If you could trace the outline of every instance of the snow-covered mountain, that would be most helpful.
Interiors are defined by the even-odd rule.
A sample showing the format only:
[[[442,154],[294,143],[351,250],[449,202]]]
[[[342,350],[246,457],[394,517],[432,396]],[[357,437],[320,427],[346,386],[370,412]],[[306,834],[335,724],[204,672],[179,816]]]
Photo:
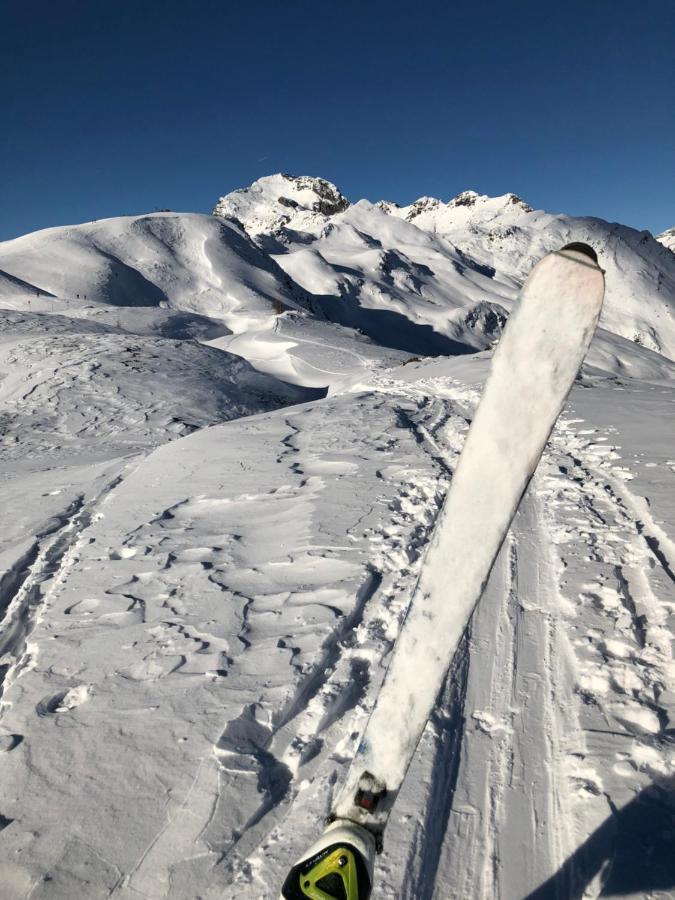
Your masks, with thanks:
[[[68,300],[87,300],[91,303],[130,307],[170,307],[207,315],[214,312],[237,328],[238,309],[245,318],[270,315],[277,307],[293,303],[284,274],[269,256],[260,250],[236,224],[202,215],[159,213],[146,216],[110,219],[69,227],[52,228],[2,243],[0,247],[0,297],[49,295]]]
[[[351,205],[334,184],[320,178],[280,174],[261,178],[249,187],[235,191],[221,198],[213,210],[213,215],[240,221],[251,235],[269,235],[290,224],[297,225],[304,221],[313,222],[315,214],[331,216],[346,209]]]
[[[402,209],[388,202],[349,204],[335,186],[321,179],[275,175],[219,200],[215,217],[167,213],[115,219],[44,231],[0,244],[0,298],[56,297],[71,304],[166,307],[216,317],[237,335],[236,352],[258,361],[269,357],[268,370],[289,375],[297,362],[289,362],[288,342],[278,341],[279,312],[295,309],[297,315],[360,330],[379,345],[410,354],[473,352],[488,347],[499,335],[522,282],[534,262],[552,248],[577,239],[593,244],[607,273],[608,288],[598,348],[603,354],[602,365],[620,369],[631,364],[633,353],[605,333],[624,338],[668,358],[675,359],[675,256],[646,233],[594,219],[578,219],[534,211],[514,195],[488,199],[468,191],[446,204],[428,197]]]
[[[675,253],[675,227],[673,227],[664,231],[656,237],[656,240]]]
[[[316,836],[380,684],[499,335],[529,269],[544,252],[576,239],[592,244],[606,273],[607,299],[599,333],[502,551],[404,785],[377,865],[378,897],[441,898],[610,895],[645,897],[672,893],[675,679],[672,657],[674,541],[675,254],[649,235],[625,226],[533,210],[513,194],[492,199],[467,191],[447,203],[426,197],[404,208],[385,201],[351,203],[324,179],[273,175],[220,199],[212,215],[161,213],[48,229],[0,244],[0,508],[5,512],[0,540],[0,861],[2,898],[268,898],[276,896],[287,867]]]
[[[446,204],[427,196],[404,208],[385,201],[372,205],[365,200],[350,206],[335,186],[322,180],[275,175],[221,199],[213,212],[217,215],[234,215],[261,246],[270,250],[281,267],[312,294],[323,296],[331,318],[363,328],[363,319],[374,316],[364,311],[383,308],[399,313],[421,327],[432,326],[434,333],[474,348],[486,347],[497,335],[515,295],[531,267],[544,253],[575,240],[592,244],[609,279],[602,323],[607,330],[675,359],[675,261],[650,234],[593,218],[576,218],[536,211],[514,194],[491,198],[467,190]],[[332,199],[324,208],[324,196]]]

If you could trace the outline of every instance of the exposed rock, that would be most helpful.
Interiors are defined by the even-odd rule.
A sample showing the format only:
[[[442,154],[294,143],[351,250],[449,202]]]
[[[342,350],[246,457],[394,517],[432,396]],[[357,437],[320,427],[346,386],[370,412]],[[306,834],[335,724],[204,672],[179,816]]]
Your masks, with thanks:
[[[448,203],[449,207],[470,206],[474,206],[479,196],[475,191],[467,190],[459,194]]]
[[[308,217],[329,217],[349,209],[350,203],[333,184],[324,179],[307,176],[294,176],[281,173],[264,177],[253,183],[250,187],[231,192],[220,199],[213,210],[214,215],[229,219],[236,218],[252,237],[273,235],[278,243],[283,245],[285,226],[301,233]]]
[[[406,216],[407,221],[411,221],[421,214],[436,209],[441,206],[441,201],[432,197],[424,197],[420,198],[412,204]]]
[[[675,227],[673,227],[656,236],[656,240],[660,242],[664,246],[675,253]]]

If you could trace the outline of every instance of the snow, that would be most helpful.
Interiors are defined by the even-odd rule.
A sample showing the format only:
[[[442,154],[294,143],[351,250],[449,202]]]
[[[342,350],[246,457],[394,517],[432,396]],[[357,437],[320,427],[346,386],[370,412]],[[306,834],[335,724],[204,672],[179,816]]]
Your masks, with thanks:
[[[377,897],[523,897],[538,890],[597,897],[601,890],[638,897],[672,893],[673,790],[675,499],[673,476],[675,255],[649,236],[623,226],[532,211],[509,197],[427,201],[406,209],[345,199],[320,180],[270,177],[220,202],[217,216],[164,213],[55,228],[0,244],[0,507],[5,511],[0,547],[0,852],[3,898],[275,897],[288,867],[314,840],[346,773],[385,671],[503,323],[534,260],[571,238],[592,243],[606,272],[607,299],[601,328],[505,544],[400,792],[376,868]]]
[[[675,227],[668,229],[656,236],[656,240],[672,251],[675,250]]]

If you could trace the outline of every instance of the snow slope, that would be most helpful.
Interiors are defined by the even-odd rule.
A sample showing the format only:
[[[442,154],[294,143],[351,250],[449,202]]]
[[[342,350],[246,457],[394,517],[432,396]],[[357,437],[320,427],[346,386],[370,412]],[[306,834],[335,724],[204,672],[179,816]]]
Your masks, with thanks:
[[[157,214],[44,231],[0,245],[0,508],[4,510],[0,559],[0,896],[14,898],[274,898],[288,866],[316,837],[372,706],[489,366],[491,348],[534,254],[568,234],[590,236],[603,261],[612,308],[522,505],[404,783],[377,866],[377,898],[671,896],[675,888],[672,841],[675,801],[673,625],[675,562],[675,364],[669,358],[672,264],[668,250],[622,226],[537,213],[502,197],[468,206],[428,203],[419,214],[364,202],[349,206],[328,183],[272,177],[220,202],[240,222],[190,214]]]
[[[0,244],[0,266],[10,279],[18,279],[35,287],[34,295],[49,293],[58,297],[119,306],[166,306],[208,315],[214,314],[227,321],[232,330],[240,330],[248,320],[269,315],[275,308],[296,305],[283,274],[266,253],[261,252],[235,224],[196,214],[158,213],[146,216],[111,219],[69,227],[50,228]],[[11,297],[11,288],[5,285],[2,295]]]
[[[576,218],[535,211],[513,193],[491,199],[468,190],[446,204],[427,198],[406,208],[391,208],[389,213],[413,222],[419,227],[447,237],[475,258],[499,271],[510,270],[521,282],[537,260],[552,249],[573,241],[590,243],[597,252],[600,265],[606,270],[608,286],[602,321],[605,328],[673,358],[675,354],[675,307],[672,300],[675,283],[675,262],[649,233],[590,218]]]

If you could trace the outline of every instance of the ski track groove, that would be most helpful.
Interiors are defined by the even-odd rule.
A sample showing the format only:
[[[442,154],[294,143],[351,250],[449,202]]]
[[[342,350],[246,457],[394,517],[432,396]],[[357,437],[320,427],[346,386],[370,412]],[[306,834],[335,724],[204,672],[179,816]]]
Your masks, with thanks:
[[[326,640],[332,649],[332,654],[318,663],[312,676],[300,686],[290,709],[282,713],[275,735],[282,735],[284,727],[294,720],[296,734],[305,746],[313,739],[323,741],[318,757],[312,756],[306,778],[330,755],[345,762],[348,757],[335,756],[337,736],[329,730],[350,711],[362,717],[368,713],[363,703],[338,710],[338,715],[316,716],[309,706],[322,695],[345,690],[345,684],[340,684],[344,667],[356,665],[362,660],[370,678],[371,659],[386,657],[393,647],[395,636],[404,615],[414,579],[421,563],[421,557],[441,506],[445,488],[437,483],[426,489],[412,481],[401,486],[401,491],[391,504],[392,518],[382,527],[398,536],[393,541],[391,534],[383,534],[379,549],[370,560],[370,585],[348,621],[340,623],[339,629]],[[455,413],[450,405],[419,392],[403,390],[396,392],[409,408],[397,407],[396,414],[400,425],[409,431],[433,461],[443,480],[450,470],[447,456],[442,455],[435,436]],[[265,842],[275,842],[277,831],[293,829],[293,818],[299,814],[298,790],[302,791],[303,762],[293,763],[288,750],[278,756],[295,774],[288,793],[275,810],[277,820],[270,829],[264,827],[263,816],[256,814],[254,826],[261,831],[244,857],[231,866],[229,885],[234,889],[237,884],[250,886],[250,880],[260,868],[259,860],[265,851]],[[322,801],[328,810],[335,775],[319,776],[325,784]],[[419,520],[401,504],[401,498],[420,511]],[[405,547],[399,547],[398,530],[401,525],[407,534]],[[377,687],[374,683],[368,693],[367,707],[371,704]],[[358,735],[358,730],[341,728],[352,735],[351,742]],[[292,451],[292,433],[283,442]],[[234,845],[223,857],[236,856]],[[383,678],[384,668],[380,665],[376,680]],[[268,897],[268,892],[254,896]]]
[[[604,444],[583,446],[583,442],[577,437],[578,447],[566,453],[580,476],[579,483],[587,494],[590,508],[601,507],[610,527],[620,538],[611,545],[597,538],[593,556],[600,562],[610,567],[616,583],[617,594],[629,620],[623,624],[617,620],[614,630],[619,637],[635,645],[634,653],[643,682],[641,687],[626,691],[615,687],[613,693],[623,694],[632,702],[653,713],[659,721],[659,729],[651,734],[645,734],[643,728],[616,716],[599,697],[594,697],[603,710],[608,728],[616,728],[617,723],[629,735],[647,743],[660,743],[668,738],[665,729],[668,718],[667,712],[659,706],[657,695],[667,681],[666,668],[671,658],[669,633],[665,627],[665,610],[652,584],[653,572],[660,570],[670,580],[672,576],[671,542],[653,519],[646,500],[632,493],[612,469],[613,448]],[[604,662],[613,663],[612,654],[600,647]]]
[[[460,750],[465,731],[464,710],[467,680],[469,636],[467,632],[455,656],[423,740],[432,744],[429,787],[426,792],[427,800],[422,820],[416,824],[411,841],[410,850],[405,865],[406,878],[401,887],[401,897],[407,900],[429,900],[433,897],[441,854],[450,815],[459,768]]]
[[[65,580],[68,572],[78,560],[78,551],[86,539],[84,534],[92,522],[97,508],[123,479],[120,474],[111,481],[90,501],[86,502],[82,493],[57,517],[61,524],[56,528],[51,526],[41,532],[29,551],[23,555],[4,577],[0,589],[0,609],[4,613],[0,622],[0,652],[5,662],[0,670],[0,720],[3,713],[2,697],[27,667],[34,665],[39,649],[30,645],[30,636],[47,609],[50,597]]]

